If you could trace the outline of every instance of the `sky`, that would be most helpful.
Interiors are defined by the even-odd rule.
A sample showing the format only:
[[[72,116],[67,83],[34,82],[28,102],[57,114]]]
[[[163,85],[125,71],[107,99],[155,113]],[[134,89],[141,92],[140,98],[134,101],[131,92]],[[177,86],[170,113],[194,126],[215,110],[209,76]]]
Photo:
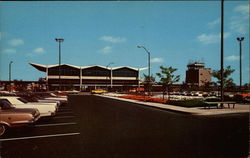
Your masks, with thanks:
[[[138,68],[147,67],[147,62],[148,56],[144,49],[136,47],[141,44],[151,53],[151,72],[155,77],[155,73],[160,72],[160,66],[171,66],[178,69],[174,74],[182,76],[180,82],[185,81],[185,73],[187,68],[187,64],[191,62],[204,62],[206,67],[215,70],[220,69],[220,9],[221,5],[220,1],[139,1],[135,2],[129,1],[91,1],[37,1],[9,2],[0,1],[0,80],[8,80],[9,66],[10,61],[13,61],[12,65],[12,79],[32,81],[36,81],[41,77],[45,77],[45,73],[37,70],[27,63],[29,62],[47,65],[58,64],[58,43],[54,38],[64,38],[64,42],[61,45],[61,51],[62,63],[80,66],[97,65],[106,66],[113,61],[112,67],[127,66]],[[235,37],[246,37],[242,43],[242,50],[243,52],[242,63],[243,84],[249,82],[249,1],[225,1],[224,6],[224,67],[230,65],[235,71],[231,76],[236,84],[239,84],[239,43]],[[147,70],[143,70],[140,74],[147,74]]]

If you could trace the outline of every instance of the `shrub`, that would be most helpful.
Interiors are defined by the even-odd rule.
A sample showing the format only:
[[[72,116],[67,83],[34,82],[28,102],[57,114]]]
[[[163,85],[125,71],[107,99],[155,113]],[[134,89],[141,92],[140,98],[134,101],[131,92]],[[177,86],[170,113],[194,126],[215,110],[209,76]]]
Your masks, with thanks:
[[[193,100],[185,100],[173,101],[169,101],[168,104],[179,106],[184,107],[204,107],[206,104],[203,100],[197,99]],[[214,104],[210,105],[211,106],[216,106],[216,104],[212,105]]]

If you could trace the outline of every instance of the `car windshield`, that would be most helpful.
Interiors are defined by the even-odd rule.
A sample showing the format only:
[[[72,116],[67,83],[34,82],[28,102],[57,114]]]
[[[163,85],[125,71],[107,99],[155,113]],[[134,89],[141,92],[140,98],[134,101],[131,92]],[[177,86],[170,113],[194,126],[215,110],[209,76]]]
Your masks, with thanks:
[[[28,103],[28,101],[26,99],[22,98],[18,98],[18,100],[24,103]]]
[[[0,105],[1,109],[10,109],[15,107],[9,102],[9,101],[5,99],[1,99],[0,101]]]

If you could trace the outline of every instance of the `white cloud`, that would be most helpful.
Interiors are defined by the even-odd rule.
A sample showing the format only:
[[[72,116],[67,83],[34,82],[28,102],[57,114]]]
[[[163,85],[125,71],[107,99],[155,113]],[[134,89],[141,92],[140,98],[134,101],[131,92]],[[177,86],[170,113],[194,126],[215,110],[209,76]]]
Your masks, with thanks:
[[[238,33],[242,34],[246,34],[249,33],[249,5],[240,5],[236,7],[235,7],[234,11],[238,14],[232,17],[231,18],[230,25],[230,29],[235,32]]]
[[[32,53],[25,54],[28,56],[31,57],[38,55],[41,55],[47,52],[43,49],[45,48],[39,47],[35,49],[32,51]]]
[[[232,55],[227,57],[226,56],[226,60],[231,61],[235,61],[239,60],[239,56]]]
[[[236,7],[235,7],[234,11],[241,12],[243,14],[248,14],[249,12],[249,5],[240,5]]]
[[[13,39],[9,41],[9,45],[14,46],[16,46],[24,44],[24,41],[21,39]]]
[[[204,44],[209,44],[218,43],[220,40],[221,35],[220,33],[218,34],[204,34],[206,33],[202,34],[198,36],[197,37],[198,41],[199,41]],[[224,33],[224,38],[228,38],[231,34],[232,33]]]
[[[4,49],[2,52],[2,53],[7,54],[15,54],[16,52],[16,50],[14,49]]]
[[[115,43],[119,43],[126,42],[126,38],[117,37],[107,36],[103,36],[99,39],[107,42]]]
[[[212,28],[216,25],[220,24],[220,20],[222,19],[219,18],[213,21],[208,23],[208,25],[211,29]]]
[[[152,58],[151,61],[153,63],[160,63],[164,61],[164,59],[162,58]]]
[[[45,52],[46,51],[42,48],[41,47],[34,49],[33,53],[34,52],[36,54],[44,54]]]
[[[98,51],[103,54],[108,54],[112,52],[112,47],[110,46],[106,46],[100,50]]]

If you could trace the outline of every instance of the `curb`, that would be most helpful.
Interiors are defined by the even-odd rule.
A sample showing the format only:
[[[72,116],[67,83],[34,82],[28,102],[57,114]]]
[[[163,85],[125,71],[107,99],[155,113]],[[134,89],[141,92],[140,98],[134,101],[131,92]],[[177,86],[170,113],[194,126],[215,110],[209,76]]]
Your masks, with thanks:
[[[120,101],[128,102],[138,104],[138,105],[147,107],[152,108],[158,109],[166,111],[174,112],[179,113],[193,115],[199,115],[199,113],[184,111],[177,110],[168,108],[167,107],[165,108],[157,106],[144,104],[145,103],[151,103],[149,102],[144,102],[136,101],[128,99],[123,98],[119,98],[111,96],[96,95],[94,96],[104,97],[102,98],[107,98]],[[158,103],[156,104],[161,104],[159,103]]]

